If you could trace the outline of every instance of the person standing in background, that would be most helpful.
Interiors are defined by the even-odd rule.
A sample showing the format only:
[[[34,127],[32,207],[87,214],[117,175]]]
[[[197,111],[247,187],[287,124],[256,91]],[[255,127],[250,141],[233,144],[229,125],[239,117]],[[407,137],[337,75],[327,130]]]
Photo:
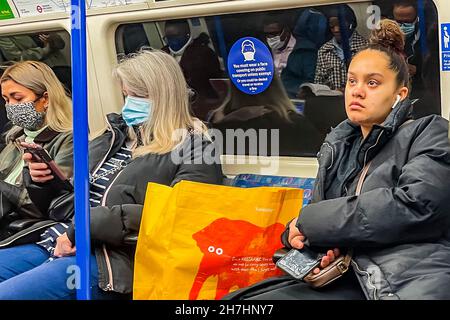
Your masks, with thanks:
[[[181,20],[170,20],[165,23],[165,34],[164,39],[167,45],[161,49],[168,53],[177,60],[180,65],[188,85],[195,92],[191,106],[193,114],[200,119],[205,120],[209,111],[217,106],[220,102],[217,93],[212,86],[209,80],[216,78],[221,78],[223,75],[217,55],[209,46],[210,41],[209,36],[205,33],[201,33],[195,40],[192,36],[189,24],[187,20],[183,19]]]
[[[351,58],[359,51],[367,46],[367,41],[356,31],[357,21],[354,11],[347,5],[338,5],[332,7],[327,14],[329,25],[333,38],[327,42],[319,49],[317,65],[315,75],[314,83],[326,85],[333,90],[339,90],[343,92],[346,84],[347,76],[347,63],[344,50],[344,45],[343,41],[347,41],[342,37],[341,27],[345,27],[348,35],[348,45],[350,50]],[[339,21],[341,15],[344,21]]]

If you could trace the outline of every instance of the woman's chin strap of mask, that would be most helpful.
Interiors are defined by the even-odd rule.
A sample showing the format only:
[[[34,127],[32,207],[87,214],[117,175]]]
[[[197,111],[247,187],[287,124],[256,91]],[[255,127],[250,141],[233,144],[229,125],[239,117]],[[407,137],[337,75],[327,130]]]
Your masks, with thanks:
[[[185,44],[179,49],[177,50],[173,50],[169,45],[169,50],[172,55],[182,55],[182,54],[187,47],[191,44],[193,40],[192,35],[189,35],[189,37]]]

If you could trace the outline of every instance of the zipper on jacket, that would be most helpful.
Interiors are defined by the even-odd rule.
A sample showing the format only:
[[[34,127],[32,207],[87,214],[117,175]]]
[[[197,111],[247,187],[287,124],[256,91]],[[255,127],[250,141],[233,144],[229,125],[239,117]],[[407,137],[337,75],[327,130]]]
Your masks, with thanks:
[[[104,245],[103,243],[102,248],[105,258],[106,264],[108,272],[108,283],[106,286],[106,291],[113,291],[114,289],[113,278],[111,265],[108,253],[107,252],[105,243]]]
[[[367,284],[374,289],[373,294],[373,299],[375,300],[379,300],[377,296],[377,287],[375,286],[371,280],[371,276],[370,273],[364,270],[361,270],[361,269],[354,259],[352,259],[352,264],[356,267],[356,271],[361,274],[367,276]]]
[[[376,142],[366,150],[364,158],[363,169],[366,165],[367,155],[370,149],[371,149],[377,145],[380,139],[382,134],[385,131],[381,131],[377,138]],[[356,170],[357,172],[357,168],[354,168],[343,183],[343,188],[342,188],[345,192],[346,195],[348,195],[348,191],[347,184],[350,179],[353,175]]]
[[[114,283],[113,278],[112,269],[108,253],[107,252],[106,247],[103,243],[103,252],[105,256],[105,259],[108,271],[108,283],[106,287],[107,290],[113,291],[114,289]],[[111,182],[103,195],[102,199],[101,206],[105,206],[106,205],[106,201],[107,195],[111,188],[114,183],[123,171],[123,168],[116,176],[112,182]]]
[[[378,143],[381,137],[381,136],[384,132],[384,130],[382,130],[378,136],[376,141],[375,144],[368,148],[365,153],[363,167],[366,165],[367,157],[369,150],[376,146]]]
[[[106,286],[106,291],[113,291],[114,289],[114,285],[111,265],[108,253],[107,252],[105,244],[103,244],[102,248],[105,258],[106,265],[108,273],[108,282]],[[106,160],[113,147],[115,139],[116,139],[116,135],[108,119],[106,118],[108,127],[112,133],[112,137],[110,146],[108,150],[103,159],[99,163],[92,173],[92,177],[98,171]],[[119,173],[116,177],[110,184],[104,194],[103,197],[102,201],[101,206],[104,206],[105,204],[106,195],[109,190],[111,186],[119,175],[120,173],[119,171]]]

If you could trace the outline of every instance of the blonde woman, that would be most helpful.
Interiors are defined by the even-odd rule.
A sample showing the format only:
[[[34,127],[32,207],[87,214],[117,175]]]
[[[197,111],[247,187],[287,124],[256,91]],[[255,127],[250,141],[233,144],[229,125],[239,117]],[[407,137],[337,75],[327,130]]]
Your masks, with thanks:
[[[214,164],[207,153],[201,152],[212,143],[207,137],[206,128],[199,120],[190,116],[187,85],[177,61],[166,53],[158,51],[144,51],[122,60],[113,72],[120,84],[126,100],[121,113],[107,115],[108,129],[90,143],[90,190],[92,254],[91,261],[91,284],[93,299],[108,299],[118,297],[128,297],[132,290],[133,260],[135,245],[125,240],[138,233],[147,182],[154,182],[172,186],[182,180],[221,184],[222,174],[220,164]],[[75,288],[67,286],[68,277],[67,268],[75,263],[74,225],[67,223],[57,225],[45,233],[39,246],[33,247],[37,256],[19,256],[14,249],[0,250],[0,299],[75,299]],[[52,178],[48,173],[46,165],[41,163],[29,163],[30,173],[35,185],[44,188]],[[27,264],[27,270],[21,270],[20,274],[5,277],[5,269],[18,264]],[[18,257],[5,262],[1,258],[7,254],[12,256],[11,251]]]
[[[259,94],[251,95],[242,92],[233,85],[231,85],[228,96],[220,107],[211,112],[209,119],[211,126],[215,129],[220,130],[223,136],[227,136],[226,132],[231,129],[236,130],[241,129],[245,131],[254,129],[263,130],[268,130],[268,134],[273,137],[278,133],[278,148],[274,148],[274,138],[271,137],[270,150],[268,146],[266,155],[297,156],[315,156],[320,148],[322,142],[324,138],[305,117],[297,113],[294,105],[289,98],[278,75],[275,75],[271,83],[267,89]],[[246,146],[246,149],[240,150],[237,147],[232,151],[238,154],[243,153],[252,155],[257,151],[255,146],[268,141],[259,141],[254,145]],[[223,150],[231,151],[226,149],[227,143],[224,138]]]
[[[0,153],[0,240],[0,244],[13,244],[17,241],[28,242],[24,237],[13,235],[14,231],[10,224],[16,215],[22,218],[32,218],[39,222],[46,218],[46,212],[39,210],[31,200],[24,186],[22,175],[24,164],[20,142],[32,142],[43,146],[68,178],[72,176],[72,115],[71,100],[66,95],[63,87],[51,69],[42,62],[26,61],[9,66],[0,78],[2,96],[6,103],[5,106],[8,118],[13,126],[6,134],[6,145]],[[22,233],[26,235],[31,235],[39,231],[39,224],[35,224]]]

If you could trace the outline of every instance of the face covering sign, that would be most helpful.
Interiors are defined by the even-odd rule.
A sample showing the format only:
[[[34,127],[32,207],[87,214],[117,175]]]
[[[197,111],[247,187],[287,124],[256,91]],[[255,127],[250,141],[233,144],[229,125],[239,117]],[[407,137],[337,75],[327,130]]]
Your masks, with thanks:
[[[228,58],[228,69],[229,75],[234,85],[240,90],[245,93],[254,95],[263,92],[270,84],[273,78],[274,69],[272,56],[269,50],[264,43],[257,39],[252,37],[244,37],[235,42],[230,51]]]

